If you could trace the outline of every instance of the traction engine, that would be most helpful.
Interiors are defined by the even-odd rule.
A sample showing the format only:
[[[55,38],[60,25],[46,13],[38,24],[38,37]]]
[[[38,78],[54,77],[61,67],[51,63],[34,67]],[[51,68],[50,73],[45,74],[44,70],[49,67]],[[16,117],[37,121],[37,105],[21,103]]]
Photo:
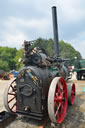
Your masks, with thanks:
[[[10,82],[9,87],[6,88],[4,96],[4,103],[6,108],[8,112],[15,114],[20,114],[26,116],[30,118],[41,120],[45,118],[47,116],[49,116],[50,120],[55,123],[62,123],[62,122],[64,119],[66,114],[67,108],[68,103],[72,105],[74,104],[75,96],[75,84],[68,81],[70,74],[68,68],[64,63],[67,60],[60,58],[59,53],[58,35],[57,18],[56,11],[56,7],[52,7],[53,26],[54,36],[54,40],[56,55],[56,57],[52,57],[47,56],[44,49],[38,47],[34,48],[32,48],[32,42],[30,41],[24,41],[24,60],[23,62],[25,66],[19,72],[16,78]]]

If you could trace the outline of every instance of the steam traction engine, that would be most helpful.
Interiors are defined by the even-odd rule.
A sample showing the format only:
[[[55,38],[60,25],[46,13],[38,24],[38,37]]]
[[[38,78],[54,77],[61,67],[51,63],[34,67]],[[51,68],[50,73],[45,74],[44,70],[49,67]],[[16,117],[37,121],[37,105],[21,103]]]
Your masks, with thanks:
[[[19,71],[17,78],[12,81],[9,85],[10,86],[6,88],[4,96],[4,101],[6,109],[10,112],[15,114],[15,113],[27,116],[30,118],[41,120],[46,116],[48,115],[50,118],[52,122],[58,123],[62,123],[62,122],[64,119],[66,113],[68,101],[72,106],[74,104],[75,96],[75,86],[74,82],[73,84],[68,81],[69,77],[69,71],[67,67],[68,66],[63,65],[65,60],[59,57],[58,34],[57,24],[56,7],[52,7],[53,24],[54,36],[54,42],[56,50],[56,56],[55,58],[51,58],[47,56],[44,49],[36,47],[37,48],[32,48],[32,43],[29,41],[24,41],[24,61],[25,67]]]

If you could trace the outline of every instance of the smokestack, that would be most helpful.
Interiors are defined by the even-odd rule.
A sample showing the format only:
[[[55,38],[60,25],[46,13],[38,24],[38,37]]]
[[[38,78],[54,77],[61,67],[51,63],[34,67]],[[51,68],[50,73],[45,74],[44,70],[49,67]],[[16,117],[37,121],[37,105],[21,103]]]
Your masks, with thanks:
[[[59,45],[58,32],[58,27],[57,18],[56,7],[54,5],[52,8],[52,13],[53,25],[53,29],[54,39],[54,43],[56,55],[56,57],[59,57]]]

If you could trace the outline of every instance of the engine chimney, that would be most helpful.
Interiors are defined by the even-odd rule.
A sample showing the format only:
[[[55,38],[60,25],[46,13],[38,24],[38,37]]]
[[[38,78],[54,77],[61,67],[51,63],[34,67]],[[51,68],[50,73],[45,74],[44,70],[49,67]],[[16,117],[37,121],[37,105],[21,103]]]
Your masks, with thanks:
[[[56,55],[56,58],[60,57],[59,56],[59,44],[58,40],[59,42],[58,35],[58,27],[57,18],[56,7],[54,5],[52,8],[52,13],[53,25],[53,29],[54,39],[54,43]]]

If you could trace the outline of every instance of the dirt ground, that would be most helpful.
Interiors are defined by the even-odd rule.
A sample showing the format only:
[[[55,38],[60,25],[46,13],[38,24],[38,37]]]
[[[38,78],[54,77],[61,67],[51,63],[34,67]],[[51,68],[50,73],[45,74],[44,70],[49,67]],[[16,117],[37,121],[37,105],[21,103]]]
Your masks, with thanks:
[[[73,82],[76,84],[76,97],[75,104],[72,106],[68,106],[67,113],[65,118],[62,124],[60,126],[59,124],[55,125],[50,122],[49,119],[45,119],[44,123],[39,121],[26,118],[27,117],[18,116],[15,121],[14,121],[8,126],[5,128],[40,128],[38,127],[43,124],[45,128],[53,128],[51,127],[60,128],[85,128],[85,89],[84,91],[85,84],[85,80],[77,81],[75,75],[76,74],[74,74],[71,80]],[[0,111],[1,111],[5,110],[3,96],[4,98],[4,91],[6,87],[7,85],[8,87],[9,80],[0,80]],[[48,122],[45,122],[46,120]],[[43,127],[39,127],[41,128],[43,128]]]

